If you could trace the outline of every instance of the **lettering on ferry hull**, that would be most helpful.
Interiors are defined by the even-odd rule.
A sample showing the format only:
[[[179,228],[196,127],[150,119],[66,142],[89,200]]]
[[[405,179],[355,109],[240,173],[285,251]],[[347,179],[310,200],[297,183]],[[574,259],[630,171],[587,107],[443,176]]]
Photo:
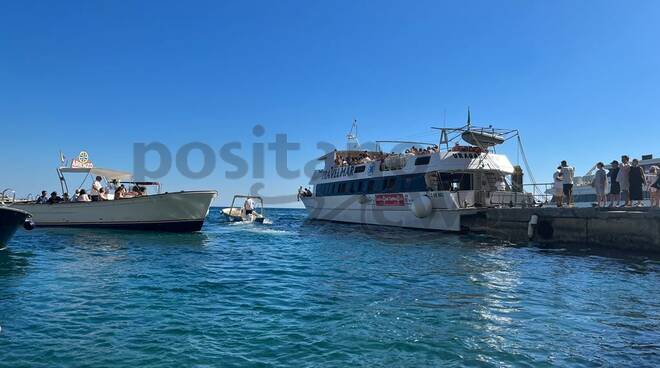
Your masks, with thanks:
[[[397,194],[375,194],[375,202],[376,206],[405,206],[405,199],[403,194],[399,193]]]

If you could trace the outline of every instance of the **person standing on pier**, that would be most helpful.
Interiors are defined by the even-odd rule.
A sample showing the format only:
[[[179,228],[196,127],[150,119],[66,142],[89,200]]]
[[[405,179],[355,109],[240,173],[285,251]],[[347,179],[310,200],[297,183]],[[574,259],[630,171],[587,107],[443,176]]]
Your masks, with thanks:
[[[643,168],[639,166],[639,163],[637,159],[633,159],[632,164],[629,170],[629,185],[630,201],[638,201],[634,206],[640,207],[642,206],[643,194],[643,190],[646,180]]]
[[[603,170],[604,165],[602,162],[598,162],[596,166],[597,166],[597,170],[594,177],[592,184],[596,192],[597,198],[597,207],[605,207],[607,202],[606,194],[605,193],[607,181],[607,175],[604,169]]]
[[[621,164],[619,172],[617,176],[617,182],[619,183],[621,191],[621,196],[624,203],[621,207],[627,206],[631,206],[630,193],[630,186],[629,181],[630,167],[629,158],[626,154],[621,157]]]
[[[566,199],[567,206],[572,206],[573,202],[572,194],[574,181],[573,182],[575,169],[576,168],[568,166],[567,161],[563,160],[561,163],[561,171],[563,179],[563,193]]]
[[[621,191],[619,183],[617,180],[617,178],[619,171],[619,165],[617,160],[611,161],[611,167],[607,175],[609,177],[610,185],[609,199],[610,201],[609,207],[615,206],[614,202],[616,199],[616,206],[618,207],[620,203],[620,191]]]
[[[660,168],[657,166],[653,166],[648,170],[652,175],[649,181],[649,190],[651,202],[651,207],[660,207]]]
[[[554,198],[557,207],[562,207],[563,203],[563,179],[561,170],[561,166],[559,166],[553,175],[554,185],[553,183]]]

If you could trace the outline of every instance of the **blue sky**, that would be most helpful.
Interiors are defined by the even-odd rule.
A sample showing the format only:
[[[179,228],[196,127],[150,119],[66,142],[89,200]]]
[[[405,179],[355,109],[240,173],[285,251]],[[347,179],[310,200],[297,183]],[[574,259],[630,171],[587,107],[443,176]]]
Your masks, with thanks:
[[[660,115],[660,2],[570,1],[415,1],[369,1],[175,2],[161,1],[125,2],[107,1],[63,2],[4,1],[0,7],[0,119],[3,165],[0,187],[12,187],[22,194],[58,188],[55,171],[59,149],[69,157],[86,148],[97,166],[132,170],[134,142],[162,142],[174,153],[184,144],[199,141],[218,151],[227,142],[242,142],[241,156],[252,162],[252,143],[271,143],[278,132],[302,147],[289,155],[289,168],[300,168],[321,152],[315,146],[320,140],[342,145],[353,118],[359,119],[360,140],[393,139],[438,140],[428,127],[463,123],[468,105],[475,121],[520,130],[537,181],[548,180],[556,164],[563,158],[576,165],[578,173],[586,172],[596,161],[652,153],[657,156],[658,123]],[[226,179],[225,172],[235,168],[219,159],[213,174],[203,179],[187,179],[174,169],[162,180],[168,190],[209,188],[221,191],[220,205],[257,182],[264,182],[263,194],[273,196],[293,193],[307,178],[287,180],[275,175],[273,152],[266,152],[266,178]],[[251,129],[258,123],[266,129],[263,137],[254,137]],[[189,163],[193,169],[200,166],[200,156],[193,154]],[[517,161],[513,145],[511,159]]]

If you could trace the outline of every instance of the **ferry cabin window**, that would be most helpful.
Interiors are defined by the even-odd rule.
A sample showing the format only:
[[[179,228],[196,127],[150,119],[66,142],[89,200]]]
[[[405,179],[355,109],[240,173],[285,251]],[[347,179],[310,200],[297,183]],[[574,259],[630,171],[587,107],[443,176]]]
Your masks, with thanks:
[[[365,166],[363,165],[364,166],[359,166],[355,167],[354,173],[360,173],[365,171]]]
[[[462,173],[435,173],[436,177],[436,188],[431,188],[439,191],[447,191],[454,190],[452,191],[463,190],[473,190],[472,181],[472,174]]]
[[[416,158],[415,163],[416,166],[421,165],[425,165],[429,164],[431,156],[422,156],[424,157],[420,157]]]
[[[383,189],[384,192],[392,192],[395,190],[396,186],[396,176],[387,178],[384,180]]]

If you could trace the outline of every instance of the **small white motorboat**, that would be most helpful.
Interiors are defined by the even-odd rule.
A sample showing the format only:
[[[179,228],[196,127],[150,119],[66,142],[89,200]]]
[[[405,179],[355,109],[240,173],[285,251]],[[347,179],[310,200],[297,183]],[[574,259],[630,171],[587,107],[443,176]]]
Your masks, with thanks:
[[[265,219],[262,197],[258,196],[242,195],[234,195],[232,202],[231,207],[225,208],[222,209],[222,214],[232,222],[250,222],[263,223]],[[237,207],[235,205],[237,199],[245,199],[246,203],[249,200],[255,200],[258,202],[251,211],[246,211],[245,206]]]

